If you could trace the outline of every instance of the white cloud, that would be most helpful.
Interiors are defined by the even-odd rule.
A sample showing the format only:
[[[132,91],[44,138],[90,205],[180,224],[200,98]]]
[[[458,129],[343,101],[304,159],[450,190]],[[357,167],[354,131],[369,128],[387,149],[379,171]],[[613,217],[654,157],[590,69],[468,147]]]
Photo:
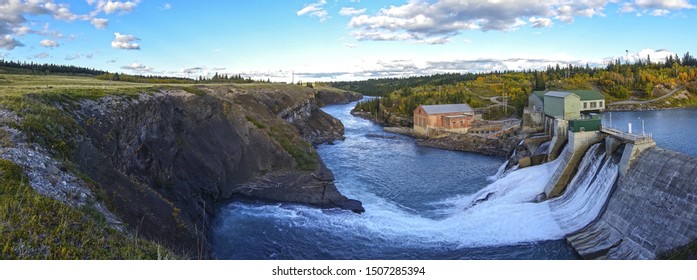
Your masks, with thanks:
[[[353,16],[363,14],[368,10],[366,9],[358,9],[351,7],[342,7],[339,12],[340,15],[345,16]]]
[[[93,59],[94,54],[93,53],[89,53],[85,55],[87,59]]]
[[[549,27],[553,25],[553,21],[552,20],[548,18],[539,17],[531,17],[529,20],[530,24],[531,22],[532,27],[537,28]]]
[[[155,69],[151,67],[148,67],[140,63],[135,63],[135,62],[129,65],[123,66],[122,65],[121,69],[130,70],[137,72],[151,72]]]
[[[93,11],[86,14],[76,14],[71,10],[70,5],[62,3],[58,3],[54,0],[0,0],[0,48],[11,50],[17,47],[25,46],[13,36],[22,36],[31,33],[46,37],[63,38],[64,36],[61,32],[53,30],[49,30],[46,25],[43,30],[32,30],[27,23],[27,16],[36,16],[47,15],[52,17],[57,20],[68,22],[72,22],[77,20],[89,22],[97,28],[101,29],[105,28],[108,22],[106,19],[95,17],[100,13],[124,13],[131,12],[138,4],[142,0],[122,1],[100,0],[87,0],[88,5],[95,7]]]
[[[9,35],[3,35],[5,36],[0,35],[0,48],[8,50],[12,50],[16,47],[21,47],[25,45],[18,41],[16,39]]]
[[[202,67],[195,67],[191,68],[183,69],[181,72],[188,74],[200,73],[201,72],[206,70]]]
[[[118,33],[114,33],[115,37],[114,41],[112,41],[111,45],[113,48],[131,50],[140,50],[140,46],[139,44],[134,41],[136,41],[140,40],[140,39],[132,35],[127,35]]]
[[[449,37],[432,37],[424,39],[420,40],[414,42],[418,44],[437,45],[444,44],[448,43],[452,41]]]
[[[414,39],[416,38],[412,35],[404,32],[386,32],[363,30],[359,30],[352,32],[352,36],[356,39],[360,41],[402,41]]]
[[[608,57],[603,60],[608,61],[614,61],[620,59],[624,63],[628,58],[629,63],[637,63],[639,60],[646,61],[649,57],[653,63],[660,62],[664,62],[669,56],[676,55],[675,53],[665,49],[659,49],[657,50],[653,49],[647,48],[641,50],[637,52],[631,53],[627,56]]]
[[[652,16],[664,16],[669,14],[670,12],[669,10],[663,9],[655,9],[649,14]]]
[[[357,44],[345,43],[344,46],[348,48],[357,48],[358,46]]]
[[[140,1],[139,0],[122,2],[118,1],[114,1],[108,0],[110,1],[101,1],[97,2],[97,9],[104,12],[106,14],[119,13],[123,14],[132,12],[135,7],[137,6]]]
[[[604,66],[603,59],[587,60],[577,59],[565,54],[550,54],[543,57],[521,57],[517,56],[503,57],[474,57],[464,54],[444,54],[439,57],[428,58],[417,56],[413,56],[398,58],[373,57],[361,59],[352,65],[337,65],[333,66],[315,65],[309,65],[302,69],[295,69],[296,79],[315,81],[348,80],[361,80],[374,78],[404,77],[430,75],[441,73],[478,73],[495,71],[536,69],[541,70],[550,65],[566,65],[570,64],[577,65],[584,65],[588,63],[591,67]],[[246,73],[255,79],[263,78],[265,73],[261,72]],[[291,81],[291,72],[274,80]]]
[[[70,55],[66,55],[65,60],[73,60],[81,58],[81,54],[68,54]]]
[[[45,39],[40,42],[40,45],[47,48],[54,48],[59,46],[59,44],[53,40]]]
[[[632,12],[639,10],[643,10],[643,12],[638,14],[638,15],[647,13],[653,16],[663,16],[668,14],[672,11],[687,9],[693,9],[697,8],[697,7],[686,0],[636,0],[632,2],[624,3],[620,11],[625,13]],[[649,9],[651,12],[649,13]]]
[[[297,11],[296,14],[299,16],[304,16],[306,15],[319,18],[320,22],[322,22],[326,21],[329,17],[328,12],[322,7],[327,4],[326,0],[320,0],[316,3],[310,4],[306,4],[302,9]]]
[[[43,52],[38,54],[37,54],[33,56],[33,58],[38,59],[44,59],[49,57],[49,54],[45,52]]]
[[[162,7],[159,8],[162,10],[170,10],[172,7],[173,6],[169,3],[165,3]]]
[[[363,14],[353,16],[349,23],[349,27],[354,29],[354,38],[361,40],[384,40],[388,38],[395,40],[407,40],[422,41],[434,38],[452,37],[469,30],[496,31],[512,31],[526,25],[530,25],[537,28],[553,26],[554,20],[566,22],[573,22],[576,17],[586,17],[605,16],[604,11],[606,5],[616,0],[593,0],[577,1],[555,0],[549,1],[527,0],[472,0],[468,1],[442,0],[425,1],[421,0],[410,0],[405,4],[383,8],[373,15]]]
[[[686,0],[635,0],[635,6],[645,9],[668,9],[672,10],[685,9],[692,9],[696,8]]]
[[[12,31],[15,35],[19,36],[23,36],[31,32],[32,31],[30,27],[23,25],[22,26],[16,27],[13,28]]]
[[[100,18],[94,18],[90,20],[90,22],[95,28],[100,29],[105,29],[108,25],[109,20],[108,19]]]
[[[108,64],[111,63],[114,63],[118,61],[115,59],[111,59],[105,62]]]

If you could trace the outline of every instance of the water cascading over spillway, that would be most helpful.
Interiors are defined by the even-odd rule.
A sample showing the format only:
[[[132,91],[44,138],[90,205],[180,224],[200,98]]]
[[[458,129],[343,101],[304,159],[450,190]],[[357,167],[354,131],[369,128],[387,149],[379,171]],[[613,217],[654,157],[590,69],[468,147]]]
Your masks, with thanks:
[[[398,136],[376,138],[369,135],[383,133],[380,126],[349,115],[354,104],[325,108],[327,112],[340,119],[346,127],[346,141],[321,147],[318,151],[327,165],[335,174],[337,187],[346,195],[362,201],[367,211],[361,215],[339,210],[325,210],[294,204],[251,202],[234,202],[221,208],[213,226],[212,239],[216,257],[227,259],[403,259],[574,258],[573,252],[564,242],[548,240],[560,240],[567,234],[595,219],[597,206],[589,201],[598,201],[595,189],[604,188],[616,172],[616,164],[603,162],[598,146],[587,154],[569,190],[559,198],[539,203],[535,202],[561,161],[500,173],[493,182],[487,180],[487,175],[495,174],[502,161],[491,157],[418,147],[411,138]]]
[[[568,234],[579,230],[586,226],[599,216],[611,193],[613,187],[618,177],[618,162],[621,160],[618,152],[607,158],[600,144],[596,144],[589,149],[579,166],[578,172],[568,185],[563,196],[549,201],[554,216],[564,231]]]

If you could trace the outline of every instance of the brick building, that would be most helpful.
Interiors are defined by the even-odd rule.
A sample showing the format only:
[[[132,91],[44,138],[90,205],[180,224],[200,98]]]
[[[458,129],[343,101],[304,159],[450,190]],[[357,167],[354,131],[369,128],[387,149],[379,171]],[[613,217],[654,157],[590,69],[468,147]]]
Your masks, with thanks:
[[[431,136],[439,131],[443,131],[463,133],[467,133],[472,124],[475,119],[481,119],[481,116],[477,116],[472,108],[466,104],[447,104],[445,105],[422,105],[416,108],[413,113],[414,117],[414,134],[424,136]]]

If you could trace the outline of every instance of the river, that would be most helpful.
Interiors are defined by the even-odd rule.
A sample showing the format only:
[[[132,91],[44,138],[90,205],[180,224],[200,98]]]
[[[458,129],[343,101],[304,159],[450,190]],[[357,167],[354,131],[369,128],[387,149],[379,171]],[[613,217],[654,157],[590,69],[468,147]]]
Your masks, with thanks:
[[[362,201],[367,212],[360,215],[337,209],[324,210],[306,206],[281,203],[264,203],[256,201],[237,201],[221,207],[213,223],[211,237],[215,257],[222,259],[574,259],[579,258],[562,239],[565,234],[592,220],[603,206],[586,197],[597,196],[600,188],[606,196],[616,172],[615,163],[603,163],[590,157],[587,161],[589,173],[578,177],[578,190],[565,197],[545,203],[532,203],[556,168],[558,161],[515,171],[501,177],[494,176],[505,159],[469,153],[448,151],[416,146],[412,138],[382,132],[380,125],[349,115],[353,104],[329,106],[322,109],[344,122],[346,140],[332,145],[322,145],[317,149],[325,163],[335,174],[337,188],[348,197]],[[624,119],[632,120],[638,116],[613,112],[613,121],[619,123]],[[650,115],[641,115],[649,127],[654,128]],[[603,154],[594,154],[594,158],[603,158]]]

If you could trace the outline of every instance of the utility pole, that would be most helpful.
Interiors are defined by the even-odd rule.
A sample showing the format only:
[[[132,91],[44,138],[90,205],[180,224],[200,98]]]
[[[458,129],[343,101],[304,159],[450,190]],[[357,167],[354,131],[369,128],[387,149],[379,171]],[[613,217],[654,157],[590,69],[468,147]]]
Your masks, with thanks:
[[[294,84],[294,71],[292,71],[292,80],[291,84]]]

